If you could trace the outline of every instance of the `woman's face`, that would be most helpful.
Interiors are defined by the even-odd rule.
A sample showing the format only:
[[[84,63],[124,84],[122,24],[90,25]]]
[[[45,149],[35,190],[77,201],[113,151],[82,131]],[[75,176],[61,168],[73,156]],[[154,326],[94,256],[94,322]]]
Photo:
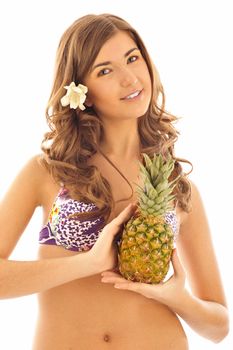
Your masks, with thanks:
[[[88,87],[88,91],[86,104],[93,107],[98,116],[104,121],[105,119],[120,120],[133,118],[137,118],[145,114],[149,105],[151,97],[151,81],[147,65],[137,46],[131,37],[123,31],[119,31],[103,45],[94,63],[90,72],[83,83]]]

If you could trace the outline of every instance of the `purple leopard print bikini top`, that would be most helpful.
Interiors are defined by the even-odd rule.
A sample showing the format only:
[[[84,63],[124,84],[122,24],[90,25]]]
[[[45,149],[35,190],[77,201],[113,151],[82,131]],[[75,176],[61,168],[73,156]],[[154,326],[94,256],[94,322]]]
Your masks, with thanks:
[[[72,214],[91,212],[97,209],[96,205],[91,203],[89,204],[70,198],[67,190],[63,184],[54,201],[49,214],[48,222],[42,228],[39,234],[39,243],[44,244],[61,246],[72,251],[85,251],[90,250],[98,238],[104,224],[104,218],[100,217],[92,219],[80,219],[76,217],[72,218],[68,217]],[[171,225],[175,236],[178,234],[178,223],[175,211],[170,211],[166,213],[165,218],[166,222]]]
[[[104,219],[100,217],[93,219],[77,219],[77,217],[71,218],[69,216],[75,213],[82,213],[91,212],[97,209],[96,204],[89,204],[70,198],[68,194],[68,191],[63,185],[57,195],[50,211],[47,224],[43,226],[39,234],[39,244],[45,244],[61,246],[69,250],[76,251],[86,251],[90,249],[96,241],[103,226]]]

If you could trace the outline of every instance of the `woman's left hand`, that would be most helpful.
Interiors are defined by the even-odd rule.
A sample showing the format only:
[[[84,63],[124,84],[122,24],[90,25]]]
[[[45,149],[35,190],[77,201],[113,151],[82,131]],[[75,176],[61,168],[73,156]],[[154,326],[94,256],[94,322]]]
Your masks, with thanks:
[[[139,293],[144,296],[158,301],[169,306],[179,302],[186,291],[185,288],[185,272],[182,266],[177,254],[176,249],[174,249],[172,255],[172,262],[174,273],[167,281],[156,284],[150,284],[138,282],[133,282],[125,279],[118,273],[111,271],[106,271],[101,274],[102,278],[101,281],[105,283],[113,283],[115,288],[132,291]]]

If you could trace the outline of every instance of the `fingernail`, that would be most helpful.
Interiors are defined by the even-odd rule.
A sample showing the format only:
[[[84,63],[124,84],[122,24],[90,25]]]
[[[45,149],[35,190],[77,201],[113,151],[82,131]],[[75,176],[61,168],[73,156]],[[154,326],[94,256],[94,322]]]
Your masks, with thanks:
[[[119,285],[115,284],[114,287],[115,288],[119,289],[121,287]]]

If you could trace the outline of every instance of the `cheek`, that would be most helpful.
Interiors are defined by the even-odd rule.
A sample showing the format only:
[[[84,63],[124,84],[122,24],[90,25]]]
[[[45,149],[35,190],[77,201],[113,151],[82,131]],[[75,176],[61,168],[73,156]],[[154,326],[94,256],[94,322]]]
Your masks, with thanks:
[[[152,91],[152,86],[151,79],[149,74],[148,72],[148,76],[146,82],[146,89],[148,93],[148,97],[150,97],[151,99]]]
[[[110,84],[109,87],[107,83],[106,86],[102,86],[98,89],[97,89],[95,94],[91,95],[93,96],[93,102],[95,106],[99,108],[104,107],[113,108],[110,106],[112,106],[118,103],[117,94],[114,90],[113,84]]]
[[[107,114],[109,114],[113,109],[113,98],[111,93],[112,92],[107,89],[106,90],[102,88],[100,92],[93,94],[92,95],[92,104],[93,108],[98,115]]]
[[[150,87],[151,90],[151,78],[148,70],[147,68],[147,73],[145,74],[146,78],[147,86]]]
[[[151,79],[149,71],[147,66],[145,62],[144,63],[144,64],[141,70],[141,76],[144,81],[144,83],[148,86],[152,85],[151,84]]]

